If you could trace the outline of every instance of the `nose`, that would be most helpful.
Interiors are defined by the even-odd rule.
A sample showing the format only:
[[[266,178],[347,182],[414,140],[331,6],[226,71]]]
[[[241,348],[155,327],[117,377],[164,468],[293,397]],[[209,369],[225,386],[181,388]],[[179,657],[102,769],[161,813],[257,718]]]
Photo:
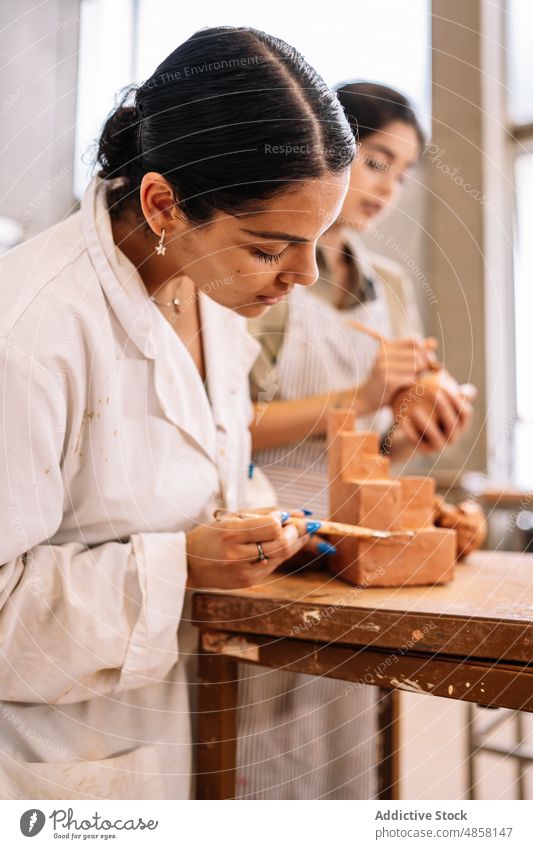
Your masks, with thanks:
[[[392,169],[388,169],[381,174],[379,193],[382,199],[391,200],[395,195],[397,188],[397,178]]]
[[[319,274],[316,253],[316,244],[302,246],[303,251],[295,252],[292,265],[298,267],[298,271],[294,271],[290,269],[286,269],[280,272],[277,279],[287,285],[294,285],[311,286],[318,280]]]

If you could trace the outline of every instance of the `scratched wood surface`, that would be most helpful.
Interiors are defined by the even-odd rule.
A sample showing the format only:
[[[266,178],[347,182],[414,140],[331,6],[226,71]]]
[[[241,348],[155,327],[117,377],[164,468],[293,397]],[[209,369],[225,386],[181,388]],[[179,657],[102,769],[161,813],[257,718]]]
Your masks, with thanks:
[[[454,580],[446,586],[381,589],[361,588],[349,585],[323,571],[307,571],[296,574],[275,573],[259,587],[231,592],[199,591],[194,595],[193,610],[194,623],[202,627],[237,632],[352,645],[529,663],[533,656],[533,554],[482,551],[476,553],[457,566]]]
[[[531,665],[440,655],[409,651],[402,653],[366,647],[358,648],[318,642],[306,642],[289,638],[277,639],[249,634],[241,635],[220,631],[203,631],[201,637],[202,649],[223,661],[232,660],[313,675],[323,675],[355,684],[360,683],[470,702],[533,712],[533,670]],[[386,750],[390,752],[395,749],[385,745]],[[347,687],[346,692],[354,691],[354,687]]]

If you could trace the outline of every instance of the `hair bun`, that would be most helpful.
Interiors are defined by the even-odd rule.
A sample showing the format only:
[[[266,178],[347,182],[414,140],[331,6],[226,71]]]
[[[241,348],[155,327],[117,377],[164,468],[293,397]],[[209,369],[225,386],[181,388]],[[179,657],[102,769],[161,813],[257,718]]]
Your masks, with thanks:
[[[137,170],[140,153],[140,138],[142,114],[142,106],[137,102],[126,104],[131,98],[131,86],[122,97],[118,107],[107,118],[102,131],[98,147],[97,160],[101,167],[99,175],[104,178],[129,177]]]

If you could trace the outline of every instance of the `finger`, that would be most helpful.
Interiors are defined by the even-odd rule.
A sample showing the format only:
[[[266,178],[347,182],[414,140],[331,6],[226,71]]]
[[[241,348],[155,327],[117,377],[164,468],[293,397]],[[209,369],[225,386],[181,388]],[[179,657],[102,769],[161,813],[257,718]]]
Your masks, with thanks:
[[[386,346],[392,347],[394,346],[400,348],[410,348],[414,349],[424,347],[425,341],[423,337],[418,336],[414,335],[415,336],[405,337],[388,342]]]
[[[417,354],[417,349],[410,347],[402,347],[399,349],[384,349],[379,356],[379,360],[385,363],[391,363],[407,361],[415,361]]]
[[[299,550],[310,538],[309,533],[305,530],[307,526],[320,524],[302,521],[289,523],[283,527],[275,540],[258,540],[252,543],[248,543],[237,546],[235,553],[238,560],[247,560],[253,563],[257,562],[260,554],[258,542],[265,557],[269,560],[276,560],[278,565]]]
[[[473,408],[469,401],[462,396],[443,390],[438,396],[445,394],[445,400],[449,403],[455,417],[455,421],[452,429],[449,433],[458,436],[465,430],[469,423],[473,412]]]
[[[441,392],[435,396],[432,412],[434,421],[438,422],[439,427],[447,439],[451,436],[459,423],[459,417],[460,405],[455,404],[455,399],[452,399],[447,393]]]
[[[321,521],[304,518],[299,518],[295,516],[292,516],[284,526],[283,531],[288,542],[292,541],[299,537],[306,535],[312,535],[319,532]],[[295,532],[297,536],[293,536]]]
[[[237,538],[239,544],[250,542],[273,540],[279,537],[281,530],[281,512],[277,510],[272,513],[260,517],[246,518],[241,518],[238,516],[225,518],[217,522],[216,525],[222,532],[232,532]]]
[[[298,552],[309,542],[311,535],[315,533],[320,524],[318,521],[297,520],[291,522],[283,528],[283,545],[274,553],[281,563],[293,556]]]
[[[472,384],[463,384],[460,386],[461,396],[468,401],[473,401],[477,398],[478,391],[476,386]]]
[[[422,440],[422,435],[416,428],[408,415],[401,418],[401,425],[405,435],[407,438],[413,445],[418,447]]]
[[[461,429],[462,431],[466,430],[469,426],[471,422],[474,410],[473,406],[467,401],[463,403],[461,414]]]
[[[317,536],[311,538],[304,546],[305,550],[318,556],[324,555],[331,556],[335,554],[337,550],[335,546],[325,539]]]
[[[415,408],[412,412],[412,417],[413,423],[419,432],[423,440],[432,451],[440,451],[445,447],[446,441],[442,433],[432,418],[419,408]]]

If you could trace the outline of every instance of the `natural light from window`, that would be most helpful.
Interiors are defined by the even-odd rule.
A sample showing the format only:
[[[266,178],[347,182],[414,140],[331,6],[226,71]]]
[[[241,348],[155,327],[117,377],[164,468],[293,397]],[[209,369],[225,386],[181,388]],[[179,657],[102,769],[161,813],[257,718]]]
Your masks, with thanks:
[[[166,55],[198,29],[208,26],[227,25],[246,25],[266,30],[294,45],[331,85],[354,79],[369,79],[397,87],[414,101],[426,130],[430,125],[430,37],[429,0],[355,0],[333,3],[315,10],[306,3],[288,3],[281,0],[272,0],[267,4],[253,5],[243,0],[230,0],[222,5],[211,0],[195,4],[181,4],[171,0],[135,0],[82,0],[78,114],[76,152],[75,193],[79,198],[90,177],[88,148],[98,135],[105,117],[112,108],[116,91],[132,81],[140,82],[149,76]]]

